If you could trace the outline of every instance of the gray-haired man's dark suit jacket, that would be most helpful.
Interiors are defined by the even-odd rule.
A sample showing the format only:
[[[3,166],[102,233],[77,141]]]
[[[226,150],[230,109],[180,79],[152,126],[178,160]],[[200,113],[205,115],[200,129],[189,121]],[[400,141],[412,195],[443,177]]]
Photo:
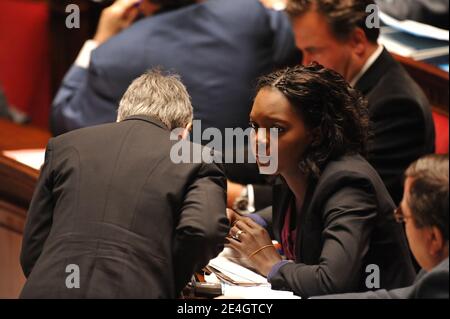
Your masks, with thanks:
[[[29,210],[24,234],[21,261],[24,273],[28,279],[21,294],[21,298],[174,298],[190,279],[193,273],[204,266],[221,251],[229,227],[225,212],[226,205],[225,194],[226,185],[224,173],[216,164],[195,163],[189,164],[176,164],[171,160],[170,153],[175,141],[170,140],[170,131],[158,120],[138,116],[121,122],[77,130],[60,136],[50,141],[47,148],[46,161]],[[73,283],[77,280],[65,271],[68,265],[78,265],[80,276],[80,289],[68,289],[66,282]]]

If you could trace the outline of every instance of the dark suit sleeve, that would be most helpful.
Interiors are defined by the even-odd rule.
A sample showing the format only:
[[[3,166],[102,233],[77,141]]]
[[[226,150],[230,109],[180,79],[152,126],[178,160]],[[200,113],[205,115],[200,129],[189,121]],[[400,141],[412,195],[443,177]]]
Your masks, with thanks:
[[[221,169],[216,164],[203,164],[200,168],[195,179],[188,188],[184,202],[181,211],[180,219],[176,231],[174,246],[174,257],[176,288],[178,292],[185,286],[194,272],[199,270],[207,264],[210,260],[218,255],[223,248],[225,238],[228,233],[229,227],[229,223],[226,214],[226,179]]]
[[[393,98],[395,99],[383,100],[371,107],[371,118],[372,132],[369,144],[369,158],[371,163],[380,175],[392,197],[396,203],[400,202],[402,195],[402,177],[404,172],[409,165],[417,159],[426,153],[425,128],[425,121],[419,105],[415,102],[409,99],[403,98]]]
[[[361,293],[355,293],[332,295],[317,297],[312,298],[315,299],[449,299],[449,289],[448,285],[449,279],[448,261],[446,266],[442,265],[428,273],[422,272],[417,277],[415,283],[411,286],[403,288],[391,290],[380,290]]]
[[[67,73],[59,90],[52,104],[51,125],[52,132],[55,136],[69,131],[83,127],[90,126],[102,123],[115,122],[117,103],[115,97],[110,95],[115,91],[108,89],[108,83],[105,75],[94,65],[93,58],[89,69],[85,69],[75,65]]]
[[[44,244],[49,234],[52,225],[53,213],[52,184],[51,172],[52,168],[52,141],[50,140],[47,147],[45,158],[45,162],[40,175],[27,215],[27,219],[24,231],[20,260],[23,271],[26,277],[29,276],[35,264],[42,252]]]
[[[406,299],[410,296],[413,289],[412,287],[403,288],[392,290],[387,290],[381,289],[383,290],[370,291],[362,293],[348,293],[344,294],[328,295],[316,297],[312,297],[311,299]]]
[[[370,182],[355,180],[341,188],[334,188],[335,192],[327,199],[323,207],[323,211],[318,213],[322,214],[323,223],[322,238],[322,251],[317,265],[309,265],[298,263],[289,263],[283,266],[269,279],[274,289],[292,291],[298,295],[304,297],[318,296],[328,294],[355,291],[359,286],[363,259],[369,250],[370,238],[377,214],[377,204],[373,189]]]
[[[413,286],[414,288],[411,293],[410,298],[421,299],[449,299],[449,274],[448,261],[445,267],[439,267],[426,274],[416,282]]]
[[[269,183],[267,184],[253,184],[255,202],[254,205],[256,210],[258,211],[264,209],[269,206],[272,205],[273,195],[273,185]]]
[[[295,65],[301,62],[301,52],[296,48],[295,41],[291,25],[286,13],[284,12],[267,9],[270,26],[274,36],[273,41],[273,62],[276,69]]]

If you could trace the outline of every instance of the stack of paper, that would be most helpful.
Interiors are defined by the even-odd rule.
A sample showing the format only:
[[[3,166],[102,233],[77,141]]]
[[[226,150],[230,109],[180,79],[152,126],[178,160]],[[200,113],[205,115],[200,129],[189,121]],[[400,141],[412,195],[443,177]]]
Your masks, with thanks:
[[[415,21],[409,20],[398,20],[387,14],[383,12],[379,12],[380,20],[388,26],[400,31],[414,35],[420,37],[430,38],[432,39],[449,42],[450,39],[448,30],[441,29],[436,27]]]
[[[205,275],[206,282],[213,283],[221,282],[222,286],[223,298],[261,299],[300,299],[291,292],[272,290],[270,284],[266,278],[243,266],[241,264],[245,264],[246,260],[239,257],[230,248],[226,248],[217,258],[211,260],[206,268],[212,273],[209,275]]]
[[[25,150],[3,151],[3,155],[14,160],[32,168],[39,170],[44,163],[45,157],[45,149],[27,149]]]
[[[222,289],[224,298],[231,298],[254,299],[302,299],[291,292],[285,291],[281,291],[273,290],[268,286],[249,287],[235,286],[225,284]]]
[[[212,260],[211,260],[207,267],[207,269],[213,273],[222,281],[232,285],[236,285],[249,287],[250,286],[267,285],[268,283],[266,278],[236,263],[231,261],[225,257],[220,256]]]
[[[444,30],[432,26],[409,20],[400,21],[380,11],[380,18],[385,25],[381,30],[379,42],[385,46],[388,51],[395,53],[399,55],[412,58],[416,60],[423,60],[446,56],[448,61],[449,47],[449,34],[448,30]]]

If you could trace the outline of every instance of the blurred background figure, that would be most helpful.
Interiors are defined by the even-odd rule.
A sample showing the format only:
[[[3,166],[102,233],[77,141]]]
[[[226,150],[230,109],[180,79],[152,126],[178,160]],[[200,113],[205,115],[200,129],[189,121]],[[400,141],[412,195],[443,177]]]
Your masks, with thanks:
[[[248,128],[248,117],[254,92],[254,82],[257,77],[279,67],[299,62],[289,21],[284,13],[266,9],[258,0],[221,0],[199,1],[165,0],[157,1],[119,0],[102,12],[98,28],[93,40],[87,42],[71,70],[67,74],[53,103],[52,124],[54,134],[60,134],[77,128],[114,121],[116,114],[118,101],[132,79],[147,69],[157,67],[179,73],[192,97],[195,119],[201,120],[203,128],[213,127],[221,129],[239,127]],[[145,17],[133,23],[141,14]]]
[[[449,0],[400,0],[402,1],[394,0],[376,0],[377,5],[379,6],[380,10],[400,20],[412,20],[435,26],[440,28],[449,29]]]

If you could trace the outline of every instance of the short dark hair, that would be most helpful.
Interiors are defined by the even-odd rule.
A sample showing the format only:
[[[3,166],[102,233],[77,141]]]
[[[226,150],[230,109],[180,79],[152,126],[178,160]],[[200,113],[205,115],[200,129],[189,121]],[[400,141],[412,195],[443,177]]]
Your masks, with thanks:
[[[414,162],[407,170],[405,174],[406,177],[412,178],[412,182],[407,202],[406,203],[411,210],[413,219],[418,227],[437,227],[441,232],[446,241],[448,241],[449,227],[449,155],[428,155]]]
[[[366,25],[366,21],[370,13],[366,13],[366,9],[369,5],[373,5],[376,3],[372,0],[288,0],[287,10],[288,14],[293,18],[299,17],[312,10],[315,10],[326,18],[332,31],[337,39],[342,40],[347,40],[353,31],[358,27],[364,30],[367,38],[371,43],[376,43],[380,34],[379,28],[370,28]]]
[[[258,91],[267,87],[277,88],[288,100],[301,117],[305,124],[314,134],[313,141],[307,150],[300,164],[301,169],[315,178],[319,177],[324,166],[331,160],[350,153],[359,153],[365,156],[369,122],[367,102],[360,93],[351,87],[341,75],[314,62],[308,66],[298,66],[274,72],[259,79],[257,87]]]

